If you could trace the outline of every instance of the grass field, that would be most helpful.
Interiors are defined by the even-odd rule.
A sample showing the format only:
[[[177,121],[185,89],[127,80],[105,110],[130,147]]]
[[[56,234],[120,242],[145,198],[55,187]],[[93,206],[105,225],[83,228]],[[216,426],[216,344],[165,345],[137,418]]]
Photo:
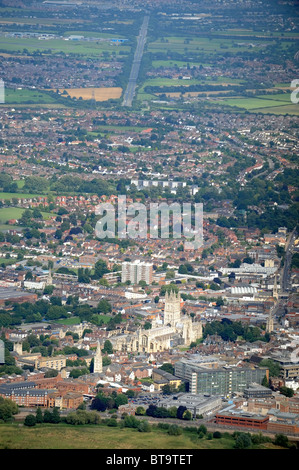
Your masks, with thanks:
[[[78,317],[70,317],[72,318],[57,320],[56,323],[57,323],[65,325],[75,325],[80,323],[80,318]],[[97,317],[102,320],[103,320],[104,323],[108,323],[112,317],[106,315],[102,315],[98,314],[99,315],[94,315]]]
[[[266,46],[268,42],[264,41],[262,45],[259,44],[252,48],[253,39],[242,38],[242,43],[241,46],[237,39],[223,39],[210,37],[210,38],[199,37],[193,38],[189,38],[169,36],[168,38],[159,39],[148,44],[148,48],[149,52],[159,52],[168,50],[180,53],[191,52],[195,53],[200,51],[201,52],[209,53],[213,54],[223,50],[235,52],[252,51],[257,51]]]
[[[0,209],[0,221],[2,224],[6,222],[11,219],[15,219],[18,220],[22,215],[25,209],[14,207],[10,207],[8,208],[4,208]],[[43,218],[47,219],[51,217],[51,214],[44,212],[42,212]]]
[[[80,324],[80,318],[78,317],[71,317],[66,319],[56,320],[56,324],[57,323],[65,325],[75,325]]]
[[[215,101],[215,103],[230,106],[246,109],[247,111],[256,112],[280,114],[288,114],[299,115],[299,106],[291,103],[290,94],[286,94],[260,95],[256,97],[251,98],[243,97],[236,97],[225,99]]]
[[[38,90],[24,89],[26,88],[13,89],[5,88],[5,104],[55,104],[55,98],[50,96],[49,95]]]
[[[262,95],[256,96],[260,99],[268,100],[273,101],[280,101],[289,104],[291,103],[290,97],[290,93],[283,93],[279,94],[267,95]]]
[[[122,93],[122,88],[118,87],[110,87],[106,88],[81,88],[61,89],[60,92],[63,93],[64,89],[71,98],[80,98],[80,97],[84,100],[89,100],[94,98],[97,101],[105,101],[111,99],[117,99],[121,97]]]
[[[299,106],[295,104],[291,104],[289,105],[285,105],[277,107],[259,108],[258,111],[260,113],[267,114],[272,113],[270,114],[284,115],[288,114],[289,115],[299,116]]]
[[[199,96],[203,94],[208,95],[216,95],[225,93],[227,92],[223,90],[219,91],[210,91],[188,92],[188,87],[192,85],[202,85],[206,84],[211,85],[220,85],[220,84],[224,87],[231,84],[234,85],[242,84],[242,80],[236,79],[232,79],[225,77],[220,76],[216,78],[203,80],[191,79],[181,79],[159,78],[155,78],[146,80],[138,90],[137,99],[141,101],[149,101],[156,100],[160,93],[152,94],[145,92],[145,87],[149,86],[170,87],[182,87],[182,86],[186,88],[186,92],[182,93],[183,92],[167,91],[162,90],[161,93],[165,93],[166,96],[171,97],[178,97],[182,96],[186,97],[191,96]],[[159,63],[163,64],[163,61],[159,61]],[[230,91],[228,89],[227,93]]]
[[[128,46],[121,44],[113,44],[108,41],[91,42],[81,41],[77,41],[58,39],[40,40],[33,38],[23,38],[1,37],[1,48],[2,52],[17,52],[22,53],[25,49],[30,53],[38,50],[38,51],[46,53],[58,53],[62,52],[66,54],[79,54],[86,57],[100,57],[104,51],[110,53],[115,52],[117,56],[120,51],[124,51],[129,52],[131,48]]]
[[[0,424],[0,449],[141,449],[232,449],[235,440],[228,436],[217,439],[208,440],[207,438],[200,439],[194,434],[185,432],[179,436],[171,436],[157,428],[153,431],[145,434],[134,429],[124,428],[110,428],[106,426],[99,426],[93,425],[84,426],[50,425],[38,425],[32,428],[29,428],[20,424]],[[267,444],[258,448],[278,448],[271,444]]]
[[[45,195],[32,194],[26,193],[16,193],[4,192],[0,192],[0,200],[2,199],[6,200],[10,200],[14,198],[21,199],[25,198],[26,199],[31,199],[41,197],[45,197]]]
[[[229,99],[222,100],[219,102],[226,105],[240,107],[240,108],[244,108],[247,110],[251,110],[261,108],[267,108],[280,106],[284,103],[278,100],[271,100],[255,98],[227,98]]]
[[[0,260],[0,265],[3,264],[8,265],[13,264],[17,261],[16,260],[15,258],[5,258],[1,257]]]

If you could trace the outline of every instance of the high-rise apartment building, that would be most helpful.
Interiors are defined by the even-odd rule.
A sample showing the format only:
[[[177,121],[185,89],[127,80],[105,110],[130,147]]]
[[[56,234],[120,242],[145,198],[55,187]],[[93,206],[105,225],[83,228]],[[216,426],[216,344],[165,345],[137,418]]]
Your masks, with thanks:
[[[152,283],[153,273],[153,263],[143,262],[139,260],[136,260],[132,262],[122,262],[122,283],[129,281],[134,285],[139,284],[140,281],[145,281],[147,285]]]
[[[212,395],[229,396],[236,392],[242,392],[252,383],[261,384],[265,376],[268,377],[268,369],[256,367],[231,367],[223,365],[211,360],[205,362],[201,357],[197,359],[189,359],[183,358],[175,363],[175,376],[180,378],[189,382],[189,392],[193,394],[199,394],[204,393]]]

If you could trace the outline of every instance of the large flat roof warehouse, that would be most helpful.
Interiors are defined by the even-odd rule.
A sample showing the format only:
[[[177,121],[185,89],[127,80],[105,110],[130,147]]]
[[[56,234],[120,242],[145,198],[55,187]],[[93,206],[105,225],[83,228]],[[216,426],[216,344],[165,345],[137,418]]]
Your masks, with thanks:
[[[194,418],[198,414],[206,414],[217,409],[220,409],[222,405],[222,400],[220,396],[212,396],[208,394],[200,394],[182,393],[178,393],[180,394],[170,396],[159,400],[158,405],[167,408],[183,406],[192,412]]]

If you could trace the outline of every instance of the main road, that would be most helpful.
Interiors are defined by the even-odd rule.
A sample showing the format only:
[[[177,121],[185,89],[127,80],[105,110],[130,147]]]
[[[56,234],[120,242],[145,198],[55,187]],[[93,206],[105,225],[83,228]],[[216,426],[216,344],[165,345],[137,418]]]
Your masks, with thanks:
[[[144,50],[144,46],[146,41],[147,32],[149,20],[149,16],[145,16],[140,31],[139,35],[137,39],[137,45],[130,74],[129,80],[124,96],[122,105],[131,107],[135,92],[141,62]]]

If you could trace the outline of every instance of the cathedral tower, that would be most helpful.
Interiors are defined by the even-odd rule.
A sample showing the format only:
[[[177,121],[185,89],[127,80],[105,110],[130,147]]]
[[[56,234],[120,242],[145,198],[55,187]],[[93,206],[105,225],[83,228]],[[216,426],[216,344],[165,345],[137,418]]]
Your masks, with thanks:
[[[166,292],[165,296],[164,319],[164,325],[168,325],[175,326],[178,321],[179,323],[181,316],[181,301],[180,294],[173,291],[169,292]]]

